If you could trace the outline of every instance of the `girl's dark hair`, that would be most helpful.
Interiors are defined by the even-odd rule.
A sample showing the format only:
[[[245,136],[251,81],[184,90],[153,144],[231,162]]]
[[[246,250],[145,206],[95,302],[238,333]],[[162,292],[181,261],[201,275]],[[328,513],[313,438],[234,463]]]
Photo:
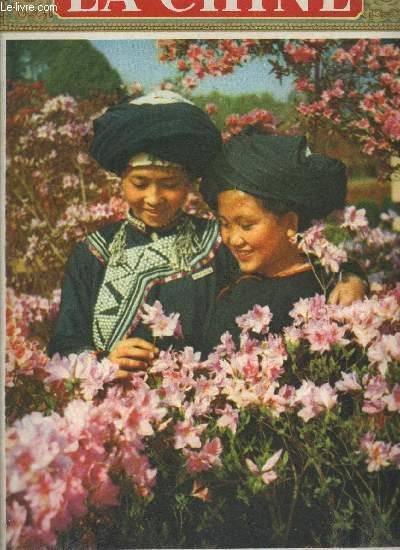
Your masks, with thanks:
[[[296,204],[290,201],[286,201],[279,199],[269,198],[265,198],[257,197],[264,209],[271,212],[275,215],[279,217],[284,215],[290,212],[295,212],[298,216],[298,230],[301,232],[307,229],[311,226],[311,219],[298,204]]]

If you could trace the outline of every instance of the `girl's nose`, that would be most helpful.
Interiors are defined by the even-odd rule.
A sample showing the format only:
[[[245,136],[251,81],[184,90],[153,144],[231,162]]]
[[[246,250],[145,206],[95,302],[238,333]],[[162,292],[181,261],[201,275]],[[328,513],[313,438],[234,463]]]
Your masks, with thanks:
[[[146,195],[145,202],[150,206],[156,206],[164,201],[163,200],[162,194],[158,188],[157,185],[151,185],[148,189]]]
[[[240,231],[236,229],[231,229],[229,233],[228,239],[231,246],[236,247],[237,247],[243,244],[244,242],[243,238]]]

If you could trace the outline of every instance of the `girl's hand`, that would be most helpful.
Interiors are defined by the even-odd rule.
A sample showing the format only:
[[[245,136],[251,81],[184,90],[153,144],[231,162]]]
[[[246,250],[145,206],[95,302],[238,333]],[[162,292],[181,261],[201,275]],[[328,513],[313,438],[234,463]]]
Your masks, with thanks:
[[[146,369],[150,367],[153,361],[157,356],[159,352],[158,348],[153,344],[141,338],[129,338],[120,341],[114,346],[109,355],[108,359],[119,366],[120,370],[117,376],[121,378],[129,376],[129,372],[138,369]]]
[[[347,275],[346,280],[339,283],[333,289],[328,298],[328,302],[331,304],[343,306],[347,306],[354,302],[354,301],[361,300],[366,296],[366,288],[362,279],[355,275]]]

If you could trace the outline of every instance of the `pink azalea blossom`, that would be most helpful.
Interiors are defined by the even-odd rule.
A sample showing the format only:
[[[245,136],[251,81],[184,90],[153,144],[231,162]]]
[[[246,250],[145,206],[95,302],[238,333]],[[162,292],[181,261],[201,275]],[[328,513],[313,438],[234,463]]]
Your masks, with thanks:
[[[344,220],[342,224],[342,227],[348,228],[353,231],[365,231],[368,227],[368,220],[366,216],[366,212],[364,208],[358,209],[354,206],[350,206],[344,209]]]
[[[327,383],[319,387],[318,387],[312,382],[308,381],[304,381],[301,387],[296,392],[296,402],[304,407],[297,413],[306,423],[312,418],[324,411],[329,410],[337,405],[337,395],[334,389]]]
[[[385,407],[385,403],[383,399],[374,399],[372,400],[364,400],[363,403],[362,407],[362,411],[368,414],[377,414],[383,411]]]
[[[174,449],[182,449],[186,447],[197,448],[201,448],[201,443],[200,436],[207,426],[207,424],[202,424],[194,425],[191,419],[186,420],[177,422],[175,426]]]
[[[218,108],[216,104],[212,103],[208,103],[205,108],[206,112],[211,116],[217,113],[218,112]]]
[[[182,450],[187,458],[186,467],[189,473],[193,474],[211,469],[213,467],[222,465],[220,455],[223,449],[220,438],[216,437],[210,441],[208,439],[202,449],[197,452],[186,449]]]
[[[179,319],[180,314],[176,313],[166,316],[160,302],[157,299],[151,307],[149,304],[143,304],[142,322],[150,327],[152,334],[155,338],[159,337],[161,338],[171,336],[181,337],[182,331]]]
[[[357,376],[356,372],[346,373],[341,371],[342,379],[336,382],[335,385],[336,389],[343,392],[356,392],[362,390],[361,386],[357,380]]]
[[[364,397],[367,399],[380,399],[383,395],[388,393],[388,386],[386,380],[382,376],[378,375],[368,380],[367,388],[364,391]]]
[[[250,472],[255,476],[261,478],[263,482],[267,485],[271,483],[277,479],[277,474],[273,469],[280,457],[284,449],[280,449],[269,458],[260,469],[251,459],[246,458],[245,462]]]
[[[368,350],[368,357],[372,364],[376,364],[379,371],[382,376],[385,375],[391,362],[400,360],[400,333],[396,333],[395,335],[384,335],[379,339],[374,342]]]
[[[237,429],[239,414],[238,410],[233,408],[230,404],[226,404],[224,409],[215,409],[215,411],[220,417],[217,422],[217,426],[221,428],[229,428],[234,435]]]
[[[394,412],[400,412],[400,384],[396,383],[393,388],[390,394],[384,397],[387,407],[388,410]]]
[[[375,441],[375,435],[369,432],[362,437],[360,444],[360,448],[367,456],[366,460],[368,473],[378,471],[390,465],[391,459],[391,445],[383,442],[384,441]]]
[[[340,327],[337,323],[326,321],[315,321],[313,320],[306,324],[303,330],[304,337],[307,338],[310,343],[310,349],[313,351],[319,352],[330,351],[332,344],[341,345],[345,345],[349,343],[349,340],[344,338],[346,327]]]
[[[256,304],[249,312],[243,315],[236,318],[236,323],[244,332],[251,331],[259,334],[263,334],[267,333],[269,329],[269,325],[272,319],[272,314],[268,306],[263,307]]]

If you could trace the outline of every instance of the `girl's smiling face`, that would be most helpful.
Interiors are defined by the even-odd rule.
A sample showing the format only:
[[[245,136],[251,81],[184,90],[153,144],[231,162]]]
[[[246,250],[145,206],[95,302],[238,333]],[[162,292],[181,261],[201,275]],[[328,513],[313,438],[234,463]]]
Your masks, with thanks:
[[[297,215],[291,211],[279,217],[263,207],[260,200],[250,194],[236,190],[229,190],[218,194],[218,211],[221,227],[221,234],[223,241],[239,263],[240,269],[243,273],[258,273],[271,277],[288,268],[299,259],[299,253],[296,247],[289,240],[288,231],[293,233],[297,228]]]
[[[189,190],[190,180],[185,171],[174,167],[152,166],[144,166],[140,167],[128,168],[122,178],[122,189],[125,198],[136,217],[142,221],[148,226],[156,228],[160,228],[168,225],[176,215],[183,205],[186,199]]]

